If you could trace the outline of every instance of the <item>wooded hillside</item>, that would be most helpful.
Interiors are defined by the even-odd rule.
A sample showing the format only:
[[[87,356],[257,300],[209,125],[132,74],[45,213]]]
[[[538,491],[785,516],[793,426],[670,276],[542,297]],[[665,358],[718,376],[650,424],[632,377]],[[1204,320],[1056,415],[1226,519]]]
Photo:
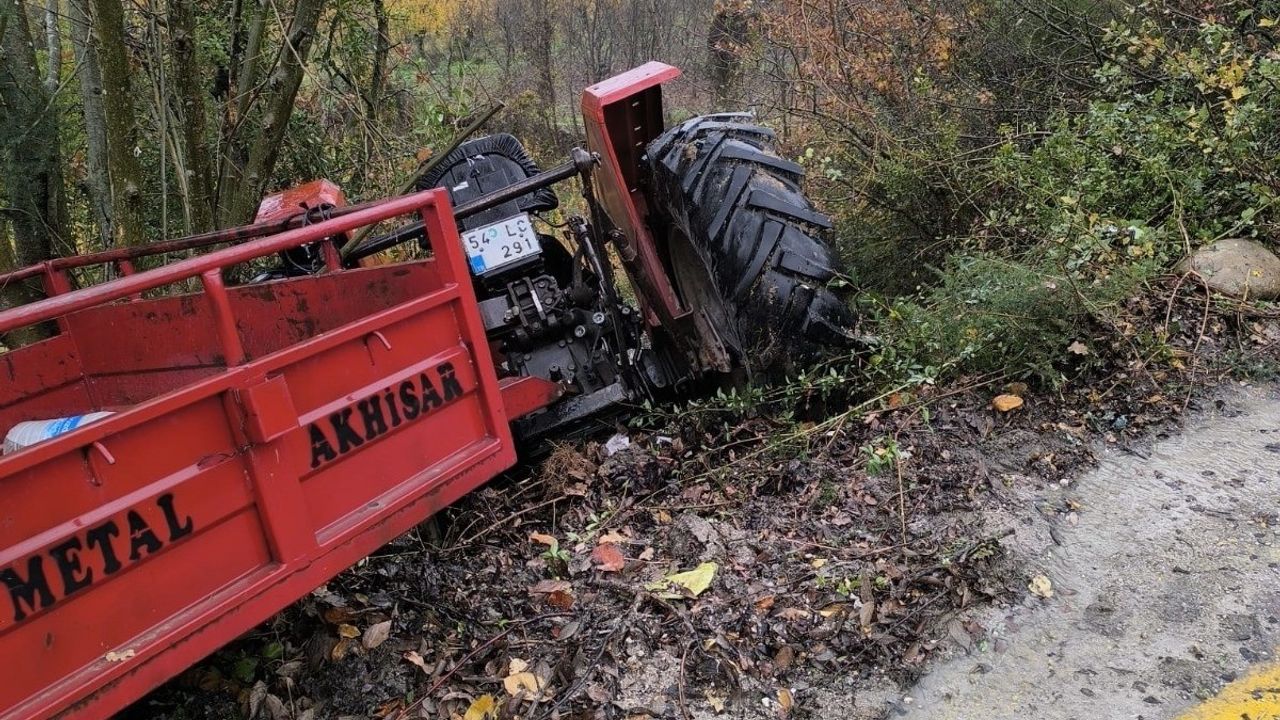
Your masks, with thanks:
[[[1197,245],[1226,235],[1267,236],[1274,228],[1278,9],[1275,2],[1155,0],[1138,4],[1100,1],[710,0],[428,0],[162,0],[20,0],[0,8],[0,149],[0,270],[70,253],[151,241],[246,222],[264,192],[319,177],[331,178],[356,200],[392,193],[422,160],[495,102],[508,104],[487,129],[514,131],[543,163],[558,161],[583,135],[576,108],[581,87],[652,58],[680,66],[687,76],[667,98],[675,118],[713,110],[751,109],[781,131],[786,151],[809,169],[809,192],[837,221],[837,243],[876,336],[893,336],[870,368],[890,383],[963,369],[1016,366],[1021,374],[1057,382],[1061,350],[1080,335],[1080,322],[1109,321],[1116,301]],[[20,302],[38,295],[38,287],[0,287],[0,302]]]

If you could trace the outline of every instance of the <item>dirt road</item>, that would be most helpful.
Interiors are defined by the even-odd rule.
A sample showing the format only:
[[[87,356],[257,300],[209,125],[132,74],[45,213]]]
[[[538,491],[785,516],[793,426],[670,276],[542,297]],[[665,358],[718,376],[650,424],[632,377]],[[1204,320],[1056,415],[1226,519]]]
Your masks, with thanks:
[[[1227,390],[1190,417],[1182,431],[1174,428],[1136,451],[1104,450],[1097,468],[1067,485],[1026,497],[1047,521],[1028,522],[1010,513],[1014,549],[1026,555],[1029,577],[1042,573],[1052,584],[1052,597],[1029,596],[1021,606],[986,611],[976,619],[986,633],[968,649],[935,666],[913,689],[890,704],[888,717],[926,720],[1057,720],[1162,719],[1207,720],[1280,718],[1280,672],[1275,659],[1280,627],[1280,387]]]

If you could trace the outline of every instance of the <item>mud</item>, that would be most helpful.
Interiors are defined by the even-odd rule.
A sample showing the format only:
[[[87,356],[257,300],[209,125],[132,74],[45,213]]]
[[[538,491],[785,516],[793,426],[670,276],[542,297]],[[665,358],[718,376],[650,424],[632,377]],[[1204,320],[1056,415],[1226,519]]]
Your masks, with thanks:
[[[1027,578],[1042,573],[1051,580],[1053,596],[1046,599],[1028,593],[1015,605],[975,613],[972,620],[983,627],[982,639],[967,649],[952,645],[952,657],[936,665],[915,687],[885,702],[884,713],[893,718],[1083,720],[1097,718],[1174,718],[1272,654],[1280,635],[1280,388],[1238,387],[1221,393],[1188,418],[1184,431],[1171,430],[1129,451],[1102,448],[1099,467],[1064,486],[1009,495],[1007,517],[991,519],[1016,531],[1006,546],[1023,560]],[[1028,517],[1017,505],[1041,509]]]

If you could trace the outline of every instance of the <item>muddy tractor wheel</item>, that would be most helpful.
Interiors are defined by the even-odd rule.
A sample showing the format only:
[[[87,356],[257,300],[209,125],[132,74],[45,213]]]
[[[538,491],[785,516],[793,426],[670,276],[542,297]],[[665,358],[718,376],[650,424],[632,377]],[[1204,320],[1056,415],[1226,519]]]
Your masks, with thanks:
[[[850,345],[852,319],[845,303],[828,287],[835,274],[832,252],[822,235],[832,227],[829,218],[817,211],[801,190],[802,167],[777,155],[773,131],[749,123],[749,116],[735,114],[698,117],[672,127],[647,147],[654,212],[660,243],[665,240],[677,289],[685,302],[704,311],[739,365],[751,373],[774,371],[794,361],[807,359],[830,347]]]

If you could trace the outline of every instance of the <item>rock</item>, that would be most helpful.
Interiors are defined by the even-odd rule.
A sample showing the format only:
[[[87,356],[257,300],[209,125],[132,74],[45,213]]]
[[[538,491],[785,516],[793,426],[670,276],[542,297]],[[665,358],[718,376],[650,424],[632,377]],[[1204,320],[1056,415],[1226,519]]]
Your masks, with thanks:
[[[1280,297],[1280,257],[1261,244],[1246,239],[1224,239],[1202,247],[1178,264],[1176,272],[1196,272],[1213,291],[1236,297],[1245,297],[1252,300],[1272,300]]]

